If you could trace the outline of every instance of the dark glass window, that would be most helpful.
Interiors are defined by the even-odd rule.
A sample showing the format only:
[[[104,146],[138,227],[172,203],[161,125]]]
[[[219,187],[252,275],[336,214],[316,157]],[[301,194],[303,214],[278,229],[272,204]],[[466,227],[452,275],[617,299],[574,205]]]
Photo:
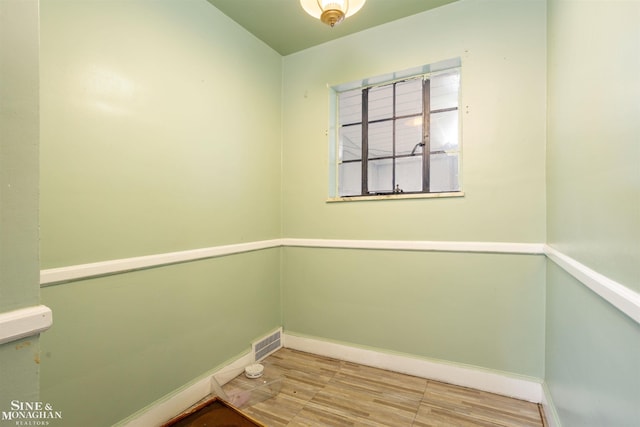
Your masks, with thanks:
[[[423,193],[456,192],[461,190],[459,176],[460,162],[459,113],[460,68],[457,68],[372,86],[363,87],[338,93],[338,196],[357,196],[382,195],[398,193]]]

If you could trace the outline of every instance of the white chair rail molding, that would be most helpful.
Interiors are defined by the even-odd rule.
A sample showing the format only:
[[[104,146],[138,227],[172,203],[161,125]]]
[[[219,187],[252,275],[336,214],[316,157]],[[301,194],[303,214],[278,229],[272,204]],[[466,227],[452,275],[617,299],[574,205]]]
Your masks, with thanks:
[[[53,322],[52,312],[49,307],[42,305],[13,310],[8,312],[0,313],[0,345],[38,334],[50,328]]]

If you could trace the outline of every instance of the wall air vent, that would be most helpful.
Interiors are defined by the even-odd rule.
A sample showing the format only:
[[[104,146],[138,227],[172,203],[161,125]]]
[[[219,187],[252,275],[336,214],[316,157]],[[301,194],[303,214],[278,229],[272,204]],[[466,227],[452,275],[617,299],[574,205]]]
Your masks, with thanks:
[[[255,361],[259,361],[278,350],[278,349],[282,348],[282,328],[280,328],[273,333],[257,341],[252,344],[253,352],[255,357]]]

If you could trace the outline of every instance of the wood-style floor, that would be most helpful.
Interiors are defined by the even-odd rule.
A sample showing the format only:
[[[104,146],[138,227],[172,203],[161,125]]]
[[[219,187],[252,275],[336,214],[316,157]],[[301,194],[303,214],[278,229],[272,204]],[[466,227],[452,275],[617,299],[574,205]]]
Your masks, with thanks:
[[[273,378],[282,377],[280,392],[275,397],[244,407],[243,412],[269,427],[292,426],[320,426],[324,427],[359,426],[423,427],[428,426],[545,426],[541,407],[536,404],[476,390],[374,368],[288,349],[281,349],[261,362],[265,367],[264,378],[250,380],[240,375],[224,386],[225,393],[238,396],[239,391]]]

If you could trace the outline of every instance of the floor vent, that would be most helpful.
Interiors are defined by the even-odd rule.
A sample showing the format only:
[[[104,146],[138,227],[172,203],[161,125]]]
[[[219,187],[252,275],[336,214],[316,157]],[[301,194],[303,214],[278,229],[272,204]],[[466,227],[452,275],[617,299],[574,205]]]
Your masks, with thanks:
[[[255,357],[255,361],[259,361],[278,350],[278,349],[282,348],[282,330],[281,328],[269,335],[252,344],[253,350]]]

